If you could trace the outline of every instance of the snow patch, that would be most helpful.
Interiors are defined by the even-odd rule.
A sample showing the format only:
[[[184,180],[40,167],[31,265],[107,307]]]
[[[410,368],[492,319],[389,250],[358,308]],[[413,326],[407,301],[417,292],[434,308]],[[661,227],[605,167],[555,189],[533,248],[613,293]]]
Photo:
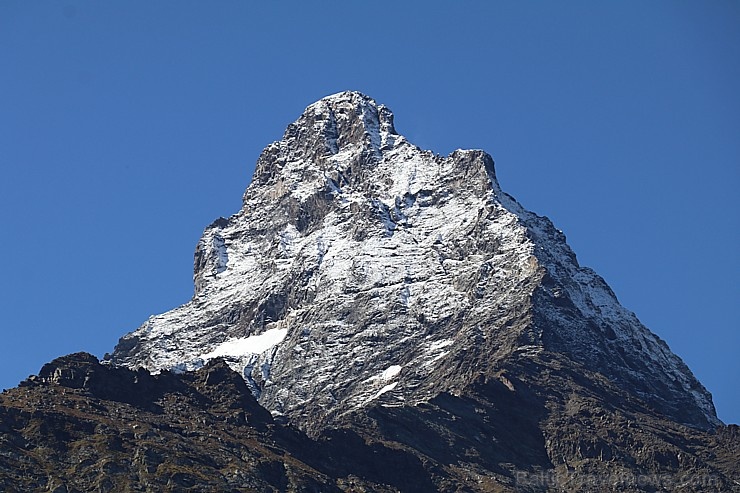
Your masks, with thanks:
[[[218,357],[240,357],[252,354],[260,354],[281,343],[287,335],[288,329],[281,329],[277,328],[268,330],[262,334],[254,335],[244,338],[237,338],[228,340],[218,345],[213,351],[204,354],[200,357],[205,361]]]
[[[384,394],[391,391],[395,389],[398,384],[398,382],[394,382],[392,383],[387,385],[382,388],[371,397],[365,401],[365,405],[366,404],[378,398]]]
[[[369,382],[378,380],[383,381],[388,381],[396,377],[400,373],[402,369],[402,365],[392,365],[385,370],[379,374],[371,377],[365,380],[365,382]]]
[[[385,386],[377,392],[373,398],[374,399],[379,397],[385,393],[393,390],[398,384],[398,382],[394,382],[390,384]]]

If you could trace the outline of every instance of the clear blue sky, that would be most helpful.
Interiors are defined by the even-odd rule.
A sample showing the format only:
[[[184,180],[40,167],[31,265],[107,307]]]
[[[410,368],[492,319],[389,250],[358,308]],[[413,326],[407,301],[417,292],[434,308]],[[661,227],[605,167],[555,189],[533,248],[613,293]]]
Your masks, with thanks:
[[[609,282],[624,305],[671,345],[713,394],[721,420],[740,423],[739,247],[740,123],[740,5],[737,1],[517,2],[365,2],[39,1],[3,0],[0,4],[0,251],[3,272],[0,288],[0,388],[11,387],[58,355],[83,350],[102,356],[125,333],[138,327],[148,316],[177,306],[191,297],[193,250],[203,228],[216,218],[236,213],[261,148],[277,139],[310,102],[345,89],[361,90],[395,111],[397,129],[419,146],[445,154],[457,148],[483,148],[494,156],[501,186],[531,210],[550,217],[567,236],[581,263],[594,268]]]

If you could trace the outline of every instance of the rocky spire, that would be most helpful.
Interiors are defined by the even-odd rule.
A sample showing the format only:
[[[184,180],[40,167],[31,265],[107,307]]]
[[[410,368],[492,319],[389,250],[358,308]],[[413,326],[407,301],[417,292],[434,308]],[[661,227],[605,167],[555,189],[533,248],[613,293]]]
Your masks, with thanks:
[[[493,378],[514,362],[543,371],[555,362],[611,383],[600,391],[604,400],[623,392],[677,421],[706,429],[718,424],[710,396],[677,356],[618,302],[612,291],[596,273],[579,265],[565,238],[547,219],[527,211],[498,187],[492,157],[481,151],[456,151],[445,157],[417,148],[395,132],[392,112],[359,92],[342,92],[310,105],[279,141],[268,146],[260,156],[252,182],[245,192],[241,212],[208,226],[196,249],[195,296],[189,303],[147,321],[142,327],[121,339],[111,359],[114,364],[181,371],[198,368],[217,355],[242,374],[255,395],[272,412],[305,428],[320,428],[358,410],[376,406],[403,406],[427,402],[442,392],[462,392],[480,379]]]

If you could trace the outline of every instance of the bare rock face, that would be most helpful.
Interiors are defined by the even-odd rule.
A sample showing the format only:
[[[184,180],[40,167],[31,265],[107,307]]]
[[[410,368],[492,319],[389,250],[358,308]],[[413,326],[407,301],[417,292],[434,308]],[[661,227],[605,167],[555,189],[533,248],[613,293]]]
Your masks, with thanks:
[[[260,157],[239,213],[208,225],[194,252],[194,297],[184,305],[152,318],[123,338],[102,364],[84,352],[59,358],[16,388],[0,394],[0,489],[7,491],[637,491],[737,491],[740,483],[740,431],[717,420],[711,397],[682,361],[621,304],[601,277],[579,264],[564,237],[548,219],[528,211],[500,189],[491,156],[479,150],[458,150],[445,157],[417,148],[396,132],[391,111],[358,92],[343,92],[313,103]]]
[[[442,392],[459,393],[479,377],[495,375],[512,358],[555,358],[570,366],[587,368],[670,419],[706,430],[719,424],[710,396],[677,356],[620,304],[605,282],[591,270],[580,266],[561,233],[547,219],[527,211],[498,187],[492,157],[481,151],[456,151],[445,158],[415,147],[395,131],[392,112],[361,93],[347,92],[330,96],[308,107],[297,121],[289,125],[282,140],[268,146],[259,158],[252,184],[246,189],[241,212],[208,226],[195,252],[195,295],[189,303],[147,321],[141,328],[122,338],[110,360],[111,364],[152,370],[193,370],[219,355],[242,374],[259,401],[274,414],[315,432],[347,413],[371,406],[409,406],[427,402]]]

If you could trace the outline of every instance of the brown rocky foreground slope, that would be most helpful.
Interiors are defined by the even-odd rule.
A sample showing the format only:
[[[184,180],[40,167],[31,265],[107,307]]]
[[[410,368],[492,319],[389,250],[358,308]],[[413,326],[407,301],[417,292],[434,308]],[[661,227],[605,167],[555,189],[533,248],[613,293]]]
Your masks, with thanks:
[[[579,386],[570,370],[542,360],[535,366],[527,359],[520,368],[501,369],[498,378],[480,378],[462,395],[441,394],[423,406],[377,407],[356,416],[345,416],[345,425],[314,437],[277,422],[254,399],[243,379],[218,358],[195,372],[177,375],[167,372],[158,375],[101,365],[90,354],[78,353],[54,360],[18,387],[0,393],[0,489],[7,492],[166,491],[706,491],[740,491],[740,430],[733,424],[708,433],[653,416],[637,402],[622,402],[619,410],[598,399],[599,390]],[[564,384],[560,395],[543,395],[538,380],[561,379]]]

